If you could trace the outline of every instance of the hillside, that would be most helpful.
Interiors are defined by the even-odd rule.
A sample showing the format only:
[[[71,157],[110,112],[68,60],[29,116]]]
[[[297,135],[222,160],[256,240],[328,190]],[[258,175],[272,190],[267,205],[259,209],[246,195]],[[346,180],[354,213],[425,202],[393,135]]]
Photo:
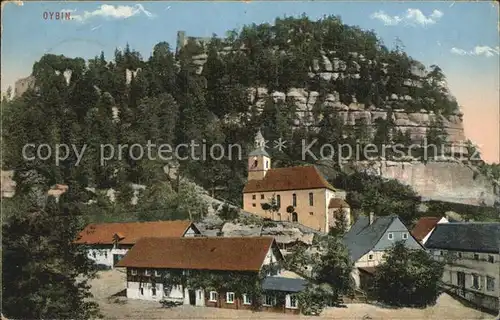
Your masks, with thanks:
[[[224,39],[214,37],[210,39],[182,38],[175,53],[165,41],[156,45],[151,56],[146,59],[127,45],[123,51],[116,50],[112,60],[107,60],[103,54],[90,60],[45,54],[33,67],[34,88],[3,105],[4,170],[16,170],[15,178],[19,191],[27,186],[33,169],[41,176],[36,182],[47,187],[57,183],[70,184],[79,188],[115,189],[127,200],[131,184],[155,185],[164,180],[164,166],[173,161],[158,158],[157,150],[153,152],[154,159],[137,159],[131,146],[135,144],[145,146],[149,142],[177,145],[191,141],[205,141],[207,145],[242,145],[243,159],[196,160],[185,150],[178,156],[188,156],[186,160],[179,160],[180,173],[220,197],[235,203],[241,203],[241,193],[246,177],[246,152],[252,147],[254,134],[261,128],[267,140],[286,139],[291,147],[282,151],[270,150],[275,167],[317,162],[312,158],[301,158],[300,141],[318,139],[319,143],[358,145],[420,144],[425,137],[429,143],[447,147],[441,152],[448,156],[467,156],[470,150],[459,143],[465,140],[459,106],[447,88],[444,74],[438,66],[426,67],[406,54],[400,42],[391,50],[378,39],[375,33],[346,25],[337,17],[326,17],[318,22],[303,17],[276,19],[274,26],[267,24],[246,26],[240,32],[230,31]],[[386,170],[377,173],[407,183],[429,198],[441,197],[441,185],[448,182],[446,198],[459,201],[468,187],[475,185],[474,192],[468,197],[492,205],[499,195],[492,182],[460,162],[454,161],[443,166],[439,175],[435,175],[437,169],[416,170],[409,179],[407,166],[399,171]],[[86,155],[76,167],[77,158],[73,154],[56,165],[53,159],[29,161],[22,160],[21,147],[28,143],[87,145]],[[126,145],[120,158],[116,156],[100,165],[98,154],[103,144]],[[422,156],[424,148],[419,146],[410,156],[417,158]],[[413,168],[420,166],[427,168],[435,165],[414,160]],[[388,154],[381,161],[394,160],[394,154]],[[462,178],[449,181],[460,170]],[[355,166],[366,159],[354,161]]]

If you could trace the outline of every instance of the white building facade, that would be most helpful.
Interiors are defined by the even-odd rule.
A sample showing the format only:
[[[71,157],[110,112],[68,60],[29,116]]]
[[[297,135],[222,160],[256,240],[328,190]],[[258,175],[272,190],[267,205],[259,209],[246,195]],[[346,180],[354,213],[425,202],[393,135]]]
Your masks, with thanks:
[[[449,224],[438,225],[426,243],[427,251],[437,260],[445,262],[445,268],[442,279],[442,285],[444,289],[469,301],[478,306],[491,310],[497,311],[499,307],[500,257],[499,253],[500,247],[500,223],[447,223]]]

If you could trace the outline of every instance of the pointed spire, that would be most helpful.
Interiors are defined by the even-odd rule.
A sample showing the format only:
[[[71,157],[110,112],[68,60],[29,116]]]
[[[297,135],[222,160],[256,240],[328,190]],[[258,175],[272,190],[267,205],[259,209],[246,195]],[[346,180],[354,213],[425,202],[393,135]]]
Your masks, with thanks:
[[[260,149],[264,150],[265,148],[265,140],[262,134],[260,129],[259,129],[255,137],[254,144],[256,149]]]

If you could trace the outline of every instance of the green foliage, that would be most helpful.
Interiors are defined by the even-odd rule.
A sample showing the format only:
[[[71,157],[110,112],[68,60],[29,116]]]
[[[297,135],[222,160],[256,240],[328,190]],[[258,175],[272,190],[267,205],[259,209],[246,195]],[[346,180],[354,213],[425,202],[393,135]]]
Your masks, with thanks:
[[[87,319],[98,316],[97,303],[89,301],[91,294],[89,290],[88,280],[95,275],[94,265],[87,257],[84,248],[73,243],[76,236],[82,225],[70,195],[63,195],[57,205],[52,199],[43,209],[33,204],[26,208],[19,208],[20,212],[14,214],[4,223],[2,244],[3,256],[3,280],[2,313],[10,318],[25,319],[56,318]]]
[[[347,202],[350,204],[351,208],[360,209],[366,212],[373,211],[375,215],[382,216],[393,214],[398,215],[403,222],[408,225],[419,218],[421,214],[418,210],[418,206],[420,203],[420,197],[408,186],[404,185],[396,180],[389,180],[363,172],[355,172],[351,174],[342,173],[338,174],[334,181],[333,185],[338,186],[347,191]]]
[[[339,302],[342,295],[348,294],[352,292],[354,284],[351,275],[354,265],[350,258],[347,250],[340,237],[326,237],[326,241],[323,245],[323,252],[320,259],[314,267],[313,273],[316,281],[321,284],[326,284],[330,285],[331,289],[330,301]]]
[[[318,285],[310,283],[306,289],[298,294],[299,306],[302,314],[307,315],[314,315],[319,316],[323,310],[332,300],[333,292],[332,287],[327,284]]]
[[[334,237],[342,237],[347,231],[349,227],[348,222],[346,215],[346,213],[342,207],[340,208],[335,210],[334,213],[334,217],[335,221],[334,226],[330,228],[329,232],[329,236],[330,235]]]
[[[415,250],[409,249],[401,242],[397,242],[386,254],[384,262],[377,267],[374,280],[373,289],[373,293],[378,300],[387,304],[400,307],[423,307],[435,304],[436,300],[440,293],[439,285],[444,269],[444,263],[435,260],[423,250]]]
[[[489,222],[500,222],[500,208],[496,207],[478,206],[456,203],[447,202],[439,201],[430,201],[425,203],[428,208],[426,215],[433,216],[443,216],[446,212],[450,211],[458,213],[464,220],[484,221]]]
[[[239,217],[239,213],[238,209],[235,208],[230,206],[226,203],[225,202],[219,213],[219,217],[224,220],[227,221],[229,221],[237,219]]]

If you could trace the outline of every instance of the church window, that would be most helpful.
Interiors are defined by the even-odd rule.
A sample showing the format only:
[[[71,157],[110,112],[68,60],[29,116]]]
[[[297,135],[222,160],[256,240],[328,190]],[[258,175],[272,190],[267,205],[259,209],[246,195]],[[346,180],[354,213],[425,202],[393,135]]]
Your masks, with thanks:
[[[292,197],[292,206],[295,207],[297,206],[297,200],[295,192]]]

